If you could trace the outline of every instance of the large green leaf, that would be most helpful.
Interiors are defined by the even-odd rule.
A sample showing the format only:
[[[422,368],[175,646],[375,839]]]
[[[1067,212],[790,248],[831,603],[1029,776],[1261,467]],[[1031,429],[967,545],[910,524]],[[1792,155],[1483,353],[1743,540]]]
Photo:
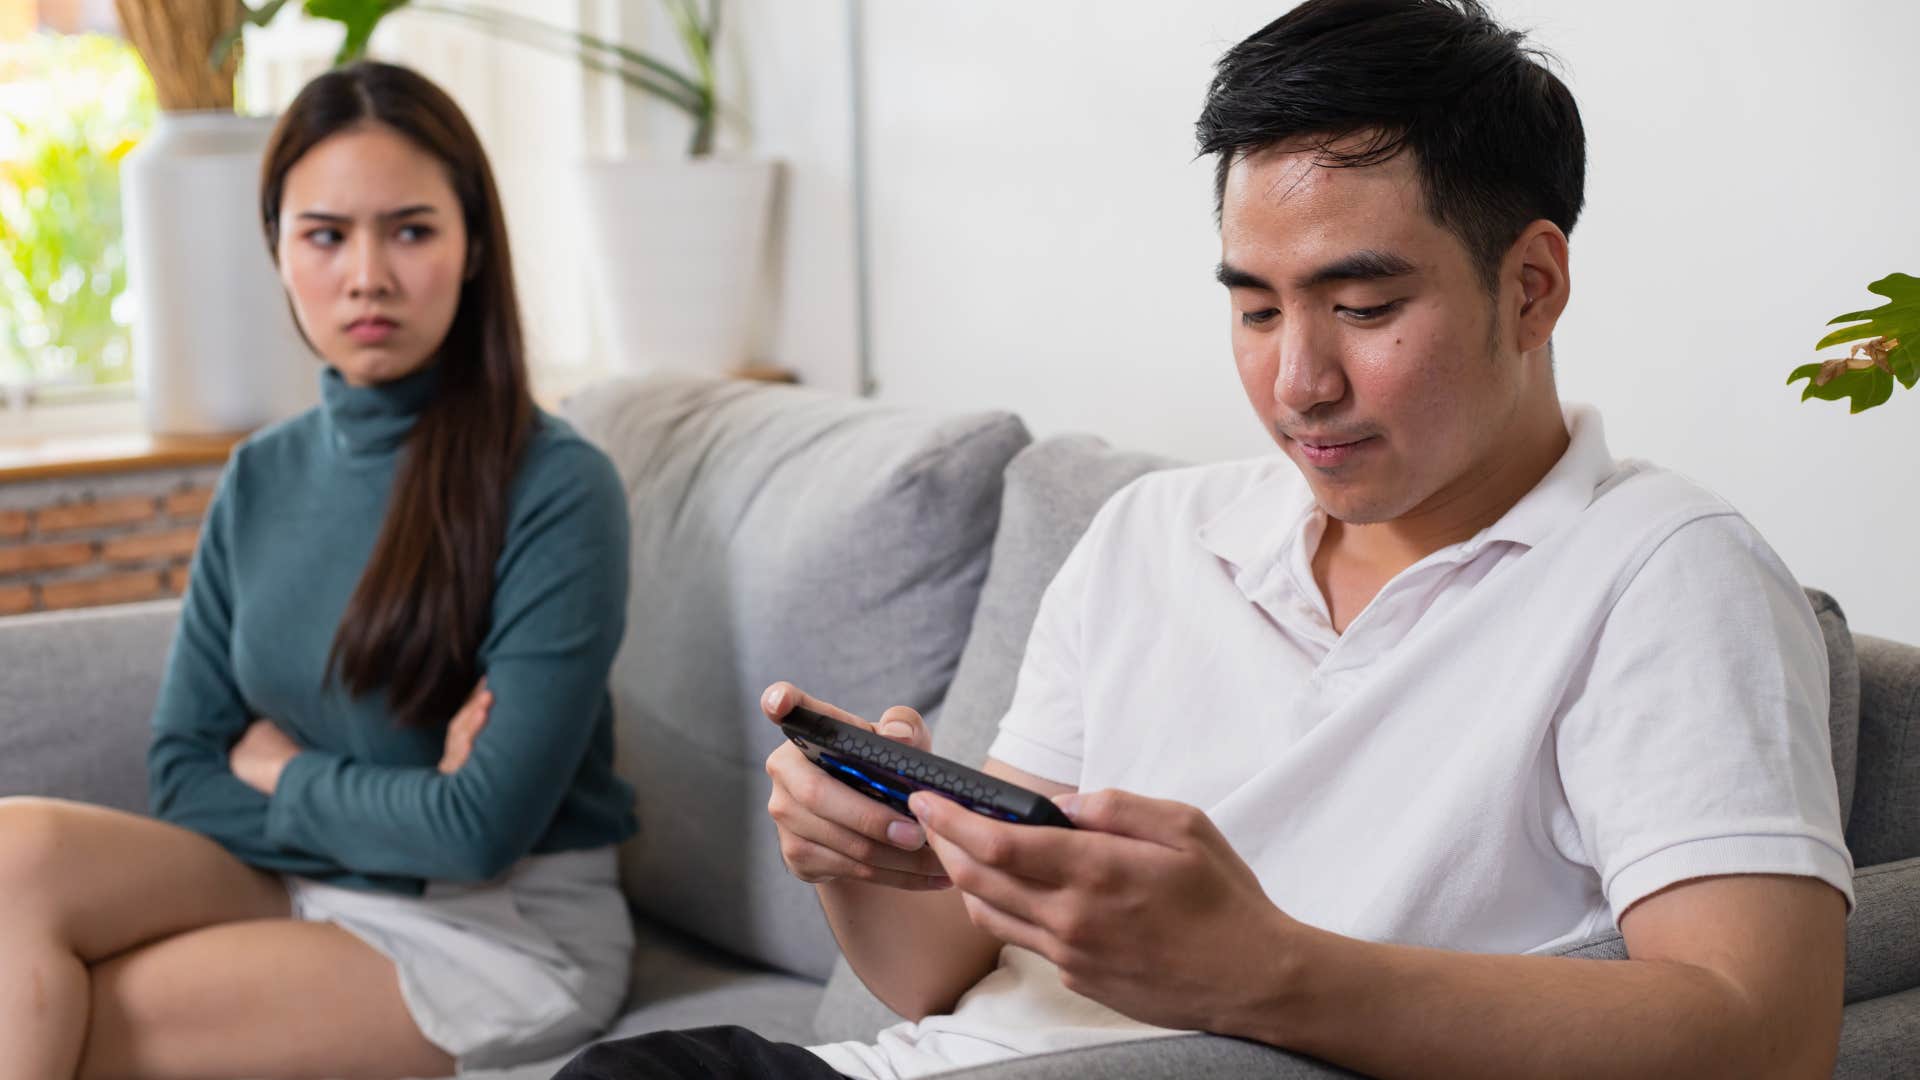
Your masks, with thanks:
[[[1831,400],[1850,399],[1850,413],[1857,413],[1881,404],[1890,398],[1894,383],[1893,375],[1877,367],[1845,371],[1824,383],[1818,381],[1824,364],[1814,362],[1795,369],[1788,379],[1789,384],[1802,378],[1808,378],[1809,382],[1802,395],[1802,400],[1814,399]]]
[[[340,22],[346,27],[346,36],[335,60],[336,64],[348,63],[363,57],[376,25],[386,15],[406,5],[407,0],[304,0],[303,9],[308,16]]]
[[[1851,323],[1827,334],[1814,347],[1818,349],[1856,341],[1852,358],[1835,359],[1796,367],[1787,380],[1789,384],[1806,377],[1808,382],[1801,399],[1851,400],[1850,412],[1857,413],[1886,402],[1891,396],[1895,380],[1910,390],[1920,381],[1920,278],[1896,272],[1870,284],[1867,289],[1889,301],[1876,308],[1842,314],[1829,321],[1829,325]]]

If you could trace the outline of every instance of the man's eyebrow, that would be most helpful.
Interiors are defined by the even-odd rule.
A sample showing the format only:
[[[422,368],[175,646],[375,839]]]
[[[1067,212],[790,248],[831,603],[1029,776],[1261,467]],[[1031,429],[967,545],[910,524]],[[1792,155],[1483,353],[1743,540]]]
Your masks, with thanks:
[[[1296,281],[1295,288],[1304,291],[1335,282],[1375,280],[1406,275],[1418,270],[1411,261],[1395,253],[1373,249],[1362,249],[1317,268]],[[1250,288],[1271,292],[1276,291],[1266,279],[1223,261],[1216,268],[1216,279],[1227,288]]]
[[[436,212],[436,208],[427,204],[414,204],[381,213],[376,216],[382,220],[389,221]],[[351,216],[320,210],[307,210],[297,214],[298,218],[333,223],[348,223],[352,221]]]
[[[1216,268],[1216,279],[1223,285],[1230,289],[1237,288],[1248,288],[1273,291],[1271,286],[1265,279],[1222,261]]]
[[[1314,270],[1296,281],[1296,288],[1304,291],[1335,282],[1376,280],[1407,275],[1415,272],[1417,268],[1411,261],[1395,253],[1373,249],[1364,249],[1349,254]]]

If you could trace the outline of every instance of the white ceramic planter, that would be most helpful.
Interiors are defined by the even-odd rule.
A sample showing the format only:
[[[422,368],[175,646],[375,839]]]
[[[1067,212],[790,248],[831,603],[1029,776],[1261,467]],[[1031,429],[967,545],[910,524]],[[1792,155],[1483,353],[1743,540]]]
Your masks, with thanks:
[[[590,267],[604,336],[614,368],[635,372],[684,370],[723,374],[760,359],[750,355],[764,316],[772,306],[764,292],[769,253],[769,222],[779,167],[777,161],[702,159],[676,162],[626,161],[588,163],[582,170]]]
[[[167,434],[197,434],[248,430],[297,413],[317,402],[316,363],[298,333],[267,250],[257,213],[259,170],[274,118],[238,116],[227,112],[161,113],[152,132],[122,163],[122,192],[129,288],[133,303],[131,334],[135,373],[149,431]]]

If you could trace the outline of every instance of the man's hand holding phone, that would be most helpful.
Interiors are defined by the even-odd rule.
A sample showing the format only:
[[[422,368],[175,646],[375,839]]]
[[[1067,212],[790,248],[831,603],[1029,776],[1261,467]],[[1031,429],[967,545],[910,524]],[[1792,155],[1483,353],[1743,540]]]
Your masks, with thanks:
[[[768,756],[765,768],[773,783],[767,809],[778,830],[783,859],[794,876],[810,883],[850,880],[914,891],[942,890],[952,885],[938,860],[927,846],[924,832],[915,821],[831,778],[790,741],[785,741]],[[877,726],[825,703],[811,699],[784,681],[769,688],[760,700],[764,714],[776,724],[798,705],[923,751],[930,747],[930,733],[919,715],[910,708],[896,706],[886,711]]]

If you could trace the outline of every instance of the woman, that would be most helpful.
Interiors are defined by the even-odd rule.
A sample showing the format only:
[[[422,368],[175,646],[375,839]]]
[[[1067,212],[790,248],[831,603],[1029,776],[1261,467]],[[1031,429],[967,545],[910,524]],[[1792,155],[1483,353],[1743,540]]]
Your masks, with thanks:
[[[281,119],[264,160],[261,208],[269,245],[303,334],[326,364],[321,407],[254,436],[235,451],[205,524],[156,712],[149,760],[154,819],[52,800],[0,800],[0,1077],[359,1077],[443,1075],[460,1066],[511,1064],[564,1051],[602,1028],[622,1005],[632,944],[612,847],[633,833],[632,792],[614,773],[607,673],[624,627],[628,534],[622,488],[608,459],[530,401],[503,214],[481,146],[451,99],[406,69],[366,62],[319,77]]]

